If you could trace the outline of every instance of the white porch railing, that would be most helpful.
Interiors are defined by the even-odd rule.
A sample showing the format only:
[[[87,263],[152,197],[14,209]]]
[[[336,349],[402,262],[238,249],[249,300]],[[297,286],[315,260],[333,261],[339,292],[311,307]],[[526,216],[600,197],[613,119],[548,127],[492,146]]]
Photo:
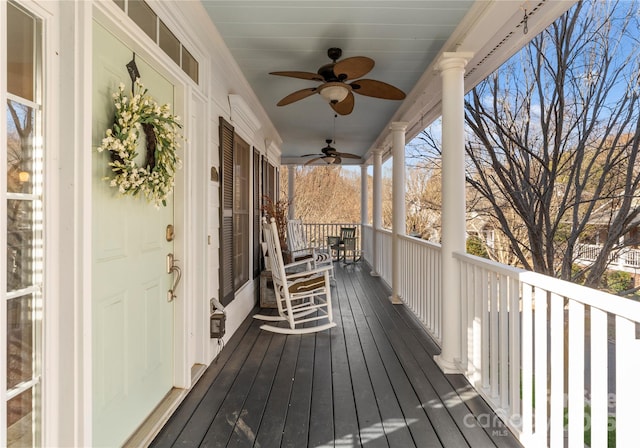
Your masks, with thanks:
[[[461,369],[476,389],[526,446],[583,447],[587,433],[592,447],[607,447],[609,434],[615,431],[616,447],[637,446],[637,405],[640,401],[640,385],[636,378],[640,372],[640,303],[564,281],[461,253],[454,256],[460,262],[461,286]],[[439,245],[402,235],[399,242],[402,271],[397,289],[406,305],[412,310],[437,342],[441,345],[441,319],[443,294],[441,290],[441,249]],[[370,225],[361,226],[362,248],[366,262],[374,266],[386,284],[391,284],[392,234],[386,230],[374,232]],[[488,420],[477,418],[468,424],[495,426]],[[372,259],[374,237],[377,244],[377,261]]]
[[[403,301],[415,314],[439,345],[441,341],[441,284],[440,280],[441,258],[441,250],[440,245],[409,236],[400,236],[400,262],[402,266],[398,291]],[[392,282],[392,233],[387,230],[376,231],[377,245],[377,261],[375,266],[372,259],[373,228],[368,225],[363,225],[364,256],[368,263],[376,267],[381,277],[389,286]]]
[[[404,267],[401,271],[398,292],[403,301],[414,313],[425,326],[439,345],[442,337],[441,331],[442,327],[441,312],[442,302],[441,279],[441,249],[439,245],[410,236],[400,236],[399,247],[401,263]]]
[[[360,249],[362,244],[361,238],[362,236],[361,225],[353,223],[338,223],[334,224],[318,223],[304,223],[304,230],[307,237],[308,241],[313,247],[326,249],[328,248],[327,237],[330,236],[339,236],[341,227],[351,227],[356,228],[357,248]]]
[[[607,447],[608,431],[615,431],[616,447],[637,446],[635,414],[640,397],[640,387],[636,379],[640,368],[640,342],[637,338],[637,328],[640,321],[640,303],[557,279],[509,267],[465,254],[455,254],[461,264],[463,341],[464,346],[462,364],[468,378],[526,446],[557,446],[584,447],[585,433],[589,433],[591,447]],[[614,413],[615,421],[608,418]]]

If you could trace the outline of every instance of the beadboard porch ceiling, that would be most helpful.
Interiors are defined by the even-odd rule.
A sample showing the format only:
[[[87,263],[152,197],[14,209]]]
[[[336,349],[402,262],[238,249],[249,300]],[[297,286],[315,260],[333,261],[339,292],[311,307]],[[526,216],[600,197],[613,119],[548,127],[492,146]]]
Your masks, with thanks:
[[[576,0],[427,0],[323,0],[284,0],[274,1],[242,0],[202,0],[203,5],[281,137],[282,163],[296,164],[308,160],[300,155],[319,152],[327,139],[335,138],[335,146],[339,151],[354,153],[369,158],[373,149],[390,149],[388,126],[392,121],[408,121],[407,139],[412,138],[440,114],[441,82],[436,70],[436,63],[443,52],[462,51],[475,53],[467,68],[465,89],[471,88],[571,6]],[[315,73],[320,66],[329,62],[327,51],[331,46],[343,49],[343,57],[366,56],[375,60],[375,67],[364,77],[390,83],[408,94],[404,101],[384,100],[355,95],[355,107],[351,114],[335,118],[333,109],[317,94],[283,107],[275,106],[278,101],[292,92],[319,85],[314,81],[269,75],[273,71],[302,71]],[[343,163],[361,164],[361,160],[344,159]]]

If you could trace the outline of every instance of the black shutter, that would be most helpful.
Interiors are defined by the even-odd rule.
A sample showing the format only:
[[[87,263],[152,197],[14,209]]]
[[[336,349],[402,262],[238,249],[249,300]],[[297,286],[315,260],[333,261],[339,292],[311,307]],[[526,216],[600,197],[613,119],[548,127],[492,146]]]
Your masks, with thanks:
[[[220,294],[222,304],[225,306],[233,300],[234,296],[234,271],[233,267],[234,263],[233,230],[233,167],[234,127],[220,116],[219,134],[220,148],[220,169],[221,167],[220,184],[221,197],[220,204]]]
[[[254,279],[259,276],[262,269],[261,264],[260,229],[261,209],[261,184],[260,179],[261,158],[258,150],[254,149],[253,160],[253,277]]]

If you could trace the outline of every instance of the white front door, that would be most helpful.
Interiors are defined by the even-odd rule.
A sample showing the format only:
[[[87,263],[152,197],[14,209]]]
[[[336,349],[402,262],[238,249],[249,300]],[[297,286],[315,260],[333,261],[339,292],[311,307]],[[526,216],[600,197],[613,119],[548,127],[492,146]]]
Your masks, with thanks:
[[[119,446],[128,438],[169,391],[173,384],[173,369],[174,305],[166,299],[173,277],[167,273],[167,255],[173,252],[173,243],[167,240],[166,229],[173,221],[173,196],[168,199],[166,207],[156,208],[142,197],[121,196],[104,179],[111,171],[108,152],[98,153],[94,150],[100,144],[105,132],[113,123],[114,106],[112,96],[122,81],[131,91],[131,82],[125,65],[133,58],[133,51],[98,24],[94,22],[93,65],[93,229],[92,301],[93,315],[93,446]],[[175,104],[174,86],[146,61],[136,56],[136,62],[143,83],[158,104]],[[140,152],[144,158],[144,141]]]

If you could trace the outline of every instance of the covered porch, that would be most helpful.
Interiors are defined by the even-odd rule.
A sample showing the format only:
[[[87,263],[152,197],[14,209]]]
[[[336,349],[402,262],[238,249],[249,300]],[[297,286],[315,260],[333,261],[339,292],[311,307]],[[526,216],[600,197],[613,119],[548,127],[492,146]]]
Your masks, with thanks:
[[[47,192],[43,200],[30,193],[4,192],[5,201],[23,201],[28,210],[45,210],[44,216],[29,212],[30,242],[23,261],[28,282],[5,290],[4,302],[47,298],[44,308],[32,307],[33,339],[25,338],[26,379],[2,391],[4,420],[12,407],[20,408],[30,446],[119,446],[138,428],[126,446],[213,446],[479,446],[607,446],[612,434],[618,447],[636,446],[637,423],[640,303],[465,254],[464,94],[576,1],[548,0],[529,5],[511,1],[421,2],[325,2],[308,15],[306,2],[140,2],[131,0],[71,2],[13,0],[0,5],[0,21],[6,30],[9,7],[26,16],[36,29],[42,48],[32,54],[21,79],[45,87],[41,105],[10,90],[2,97],[36,109],[42,125],[32,140],[47,142],[44,175],[33,176]],[[260,331],[252,319],[258,290],[261,196],[276,197],[279,166],[303,163],[336,128],[331,108],[317,97],[280,110],[275,102],[308,84],[275,83],[271,70],[316,70],[334,44],[345,49],[345,56],[372,55],[381,70],[404,68],[424,54],[423,64],[397,79],[384,70],[371,76],[402,86],[408,95],[402,104],[358,98],[358,109],[341,123],[340,150],[360,154],[363,173],[373,164],[373,222],[362,217],[358,235],[363,260],[338,270],[334,304],[338,327],[316,335],[282,336]],[[128,76],[127,61],[148,62],[145,81],[151,77],[184,119],[183,169],[179,171],[166,220],[158,218],[140,198],[118,198],[103,179],[110,163],[96,150],[110,125],[111,91]],[[403,199],[405,142],[440,115],[443,120],[443,245],[407,236]],[[381,227],[382,161],[393,157],[393,231]],[[385,58],[404,54],[398,49],[369,47],[402,40],[379,38],[381,29],[399,36],[430,27],[438,31],[438,38],[408,39],[408,57],[395,63]],[[227,309],[227,334],[222,345],[209,334],[212,299],[219,299]],[[174,37],[192,72],[176,62],[161,44],[160,36]],[[149,34],[135,15],[137,5],[150,13],[157,30]],[[151,267],[137,257],[142,253],[154,256],[150,282],[137,269]],[[2,323],[20,322],[24,314],[5,311],[0,312]],[[7,444],[7,427],[0,428],[0,445]],[[365,131],[353,124],[355,119],[372,127]],[[247,51],[247,41],[259,44],[259,50]],[[4,74],[12,61],[0,58]],[[142,389],[158,378],[154,392]],[[370,34],[350,40],[358,29]],[[452,29],[442,31],[443,16]],[[164,403],[168,412],[153,414]],[[313,29],[316,37],[299,38]],[[28,271],[36,263],[45,271]],[[244,198],[235,210],[232,199]],[[259,11],[258,3],[274,11]]]
[[[152,447],[188,446],[265,447],[284,446],[303,447],[338,446],[441,447],[518,447],[520,443],[461,374],[444,375],[432,358],[441,351],[436,342],[428,335],[423,326],[407,308],[392,305],[388,299],[390,291],[381,279],[370,276],[371,267],[363,261],[354,265],[335,264],[336,284],[332,289],[336,328],[315,334],[285,336],[259,330],[260,322],[248,317],[230,340],[153,442]]]

